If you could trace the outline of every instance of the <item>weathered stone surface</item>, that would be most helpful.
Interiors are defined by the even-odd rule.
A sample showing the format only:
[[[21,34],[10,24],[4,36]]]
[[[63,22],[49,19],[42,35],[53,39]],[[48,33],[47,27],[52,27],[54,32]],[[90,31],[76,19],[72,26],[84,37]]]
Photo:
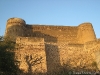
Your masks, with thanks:
[[[32,69],[32,73],[33,71],[48,72],[46,71],[51,72],[59,71],[64,64],[67,64],[66,68],[67,67],[74,70],[93,69],[95,69],[92,64],[94,63],[92,62],[96,62],[99,69],[100,69],[100,61],[99,63],[100,55],[100,39],[96,39],[96,36],[91,23],[83,23],[78,26],[58,26],[34,25],[30,25],[26,24],[24,20],[17,18],[10,18],[7,22],[6,30],[5,33],[5,37],[9,37],[11,40],[16,42],[15,59],[19,61],[20,61],[20,63],[19,68],[24,70],[26,72],[28,71],[30,62],[28,60],[30,60],[32,55],[33,59],[37,54],[38,58],[42,57],[43,59],[41,64],[35,65],[31,67]],[[26,61],[25,57],[28,56],[30,58]]]

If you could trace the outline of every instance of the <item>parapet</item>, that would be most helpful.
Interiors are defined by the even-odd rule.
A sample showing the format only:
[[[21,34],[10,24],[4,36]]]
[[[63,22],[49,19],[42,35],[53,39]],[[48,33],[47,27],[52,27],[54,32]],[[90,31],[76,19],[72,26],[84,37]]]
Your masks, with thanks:
[[[18,25],[26,25],[26,23],[23,19],[19,18],[11,18],[7,20],[7,25],[10,24],[14,23],[18,23]]]
[[[84,22],[83,24],[82,22],[79,26],[89,25],[93,25],[89,22]]]

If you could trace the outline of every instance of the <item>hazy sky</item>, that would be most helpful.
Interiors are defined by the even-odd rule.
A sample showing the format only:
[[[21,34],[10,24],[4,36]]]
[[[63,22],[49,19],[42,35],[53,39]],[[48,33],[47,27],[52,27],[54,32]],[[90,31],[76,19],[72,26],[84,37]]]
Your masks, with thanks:
[[[87,22],[93,23],[92,24],[97,38],[100,38],[100,32],[99,34],[100,28],[100,0],[0,0],[0,35],[4,35],[5,27],[6,27],[6,23],[7,19],[8,19],[12,17],[17,17],[21,18],[25,20],[27,24],[41,24],[56,25],[60,25],[73,26],[77,26],[82,23]]]

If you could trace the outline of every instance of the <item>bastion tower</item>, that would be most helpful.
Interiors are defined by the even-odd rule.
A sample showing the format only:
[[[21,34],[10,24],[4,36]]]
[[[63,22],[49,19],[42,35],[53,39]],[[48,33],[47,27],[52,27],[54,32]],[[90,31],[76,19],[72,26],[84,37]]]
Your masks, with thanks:
[[[78,34],[77,35],[79,43],[83,43],[84,44],[86,42],[96,40],[96,36],[92,25],[91,23],[83,23],[79,25],[78,28]]]
[[[24,32],[25,34],[25,26],[26,24],[24,20],[20,18],[11,18],[7,20],[6,29],[5,33],[5,37],[11,39],[13,41],[17,40],[16,39],[16,37],[21,36],[25,36]]]

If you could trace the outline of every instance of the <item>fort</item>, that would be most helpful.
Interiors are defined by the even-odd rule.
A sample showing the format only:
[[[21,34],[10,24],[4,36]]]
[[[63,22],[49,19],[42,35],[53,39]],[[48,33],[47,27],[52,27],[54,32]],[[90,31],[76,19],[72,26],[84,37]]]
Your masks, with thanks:
[[[29,68],[29,64],[27,60],[26,61],[26,56],[30,57],[29,59],[36,57],[38,57],[38,58],[42,57],[41,63],[33,66],[32,64],[31,67],[32,73],[33,71],[46,72],[52,72],[59,71],[60,68],[65,64],[69,65],[65,67],[70,67],[70,69],[76,70],[91,69],[95,69],[92,64],[94,63],[92,62],[96,62],[97,64],[98,69],[100,70],[100,39],[97,39],[92,25],[91,23],[83,23],[77,26],[62,26],[48,25],[44,25],[32,24],[34,25],[26,24],[26,23],[23,19],[19,18],[11,18],[7,20],[7,23],[5,33],[5,37],[9,38],[12,41],[16,42],[15,57],[16,60],[18,60],[20,65],[19,66],[20,69],[23,69],[24,72],[28,72]]]

